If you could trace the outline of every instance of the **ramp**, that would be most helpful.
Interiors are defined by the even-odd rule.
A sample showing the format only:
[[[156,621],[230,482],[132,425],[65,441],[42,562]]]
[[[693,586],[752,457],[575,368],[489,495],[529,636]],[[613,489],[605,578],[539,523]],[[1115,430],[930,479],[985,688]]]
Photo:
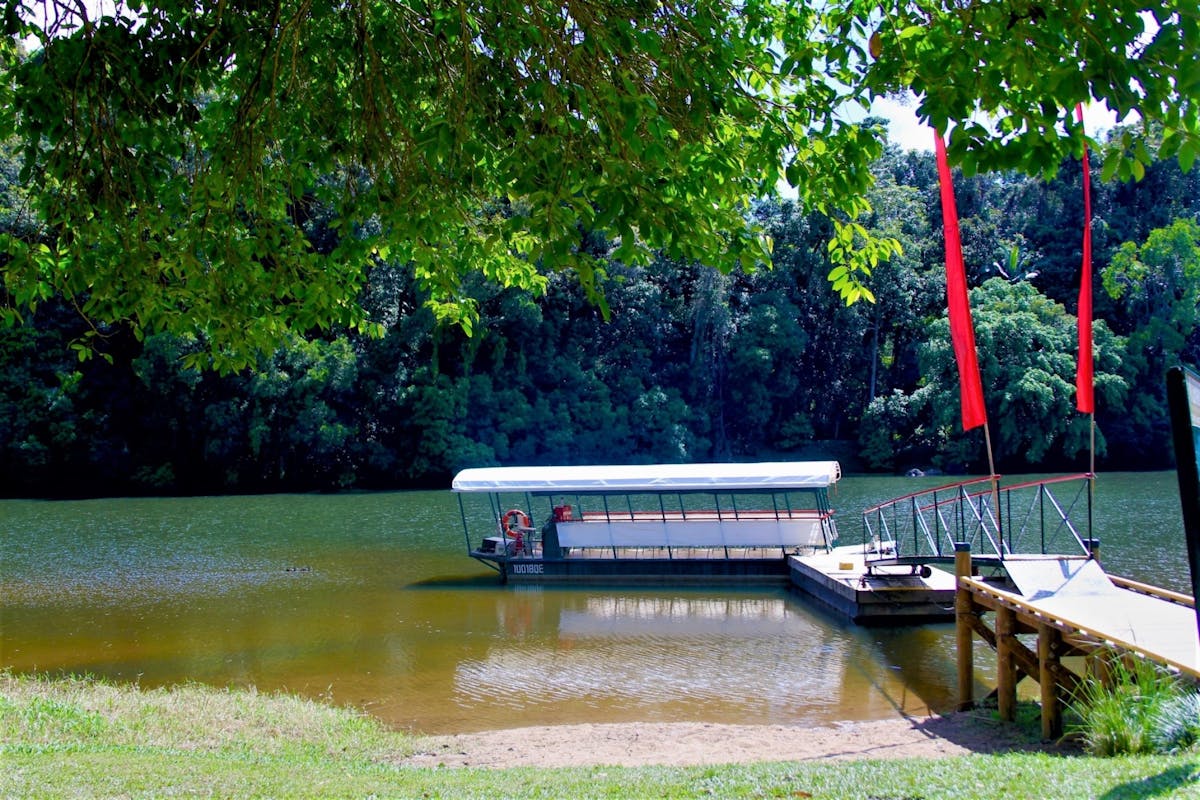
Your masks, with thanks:
[[[1105,595],[1117,589],[1096,560],[1081,558],[1060,558],[1052,557],[1020,558],[1011,556],[1003,561],[1006,572],[1024,598],[1030,602],[1056,597],[1075,597]]]
[[[1032,558],[1005,560],[1005,567],[1026,606],[1061,629],[1073,629],[1088,636],[1137,652],[1194,676],[1200,676],[1200,643],[1195,612],[1191,607],[1125,588],[1114,583],[1096,560],[1089,559]]]
[[[1200,646],[1192,597],[1107,574],[1095,559],[1034,557],[1004,560],[1004,565],[1018,591],[1010,591],[959,570],[956,610],[956,634],[960,709],[974,705],[974,661],[973,634],[979,634],[996,652],[996,698],[1001,719],[1015,720],[1016,687],[1022,673],[1038,681],[1041,695],[1042,736],[1051,739],[1061,735],[1063,700],[1078,690],[1082,676],[1062,663],[1064,656],[1090,656],[1098,652],[1133,653],[1193,677],[1200,677]],[[994,629],[986,626],[982,612],[995,613]],[[1020,634],[1036,634],[1036,646],[1021,638]]]

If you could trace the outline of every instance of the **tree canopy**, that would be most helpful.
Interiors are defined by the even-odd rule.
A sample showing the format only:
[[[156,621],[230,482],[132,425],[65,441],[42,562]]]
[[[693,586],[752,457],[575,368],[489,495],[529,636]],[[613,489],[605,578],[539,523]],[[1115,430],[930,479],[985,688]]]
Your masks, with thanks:
[[[780,197],[754,204],[752,217],[774,241],[773,270],[723,273],[699,261],[656,258],[649,266],[625,266],[612,257],[617,243],[589,234],[587,251],[609,265],[597,278],[613,312],[608,322],[571,274],[545,270],[546,291],[501,287],[476,274],[463,283],[480,310],[474,334],[435,324],[411,262],[374,267],[362,300],[366,313],[386,327],[381,339],[345,331],[289,339],[249,369],[223,373],[186,366],[204,343],[163,332],[136,341],[127,327],[116,327],[94,346],[104,357],[79,362],[69,347],[88,323],[60,297],[47,301],[30,324],[0,329],[0,493],[22,496],[320,490],[444,486],[454,470],[478,465],[838,458],[846,470],[986,469],[981,433],[959,431],[957,371],[947,336],[939,190],[933,154],[887,148],[875,165],[871,212],[859,224],[902,241],[904,253],[878,265],[868,280],[879,302],[847,305],[828,289],[830,221]],[[1052,181],[1006,173],[954,177],[971,272],[980,358],[998,468],[1007,473],[1088,468],[1088,419],[1072,410],[1080,248],[1080,164],[1068,159]],[[1098,181],[1099,164],[1093,162],[1094,260],[1109,290],[1095,294],[1096,436],[1099,469],[1164,468],[1172,457],[1161,371],[1167,363],[1200,363],[1200,228],[1200,169],[1183,174],[1176,159],[1151,165],[1143,182]],[[0,160],[0,204],[19,205],[21,192]],[[22,231],[25,219],[0,207],[0,231]]]
[[[656,254],[731,269],[770,261],[770,239],[761,226],[747,223],[751,201],[787,179],[803,207],[829,218],[833,285],[848,302],[870,295],[865,275],[897,252],[897,240],[861,224],[884,132],[854,121],[874,96],[912,90],[920,117],[950,132],[950,153],[968,172],[1001,167],[1053,174],[1065,156],[1082,151],[1083,133],[1070,117],[1077,102],[1101,101],[1156,128],[1157,154],[1135,133],[1117,140],[1103,162],[1109,175],[1140,177],[1155,156],[1174,156],[1188,170],[1200,148],[1198,50],[1200,14],[1192,0],[1170,0],[1148,9],[1136,1],[1039,3],[1029,0],[784,3],[780,0],[665,2],[614,0],[455,2],[259,0],[106,1],[12,0],[4,5],[0,66],[0,140],[15,140],[31,225],[3,235],[1,315],[14,323],[56,294],[68,298],[91,325],[126,322],[139,338],[162,331],[189,338],[219,367],[240,367],[299,332],[331,326],[383,332],[362,301],[379,266],[408,263],[437,318],[472,328],[480,311],[467,288],[478,275],[501,286],[544,291],[548,272],[571,271],[601,307],[606,259],[587,246],[591,235],[616,243],[611,257],[627,266],[646,265]]]

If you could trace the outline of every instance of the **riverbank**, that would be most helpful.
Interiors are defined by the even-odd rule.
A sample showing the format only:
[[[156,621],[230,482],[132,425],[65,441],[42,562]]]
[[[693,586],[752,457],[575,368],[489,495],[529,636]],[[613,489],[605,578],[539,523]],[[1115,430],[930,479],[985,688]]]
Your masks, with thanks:
[[[1195,756],[1095,759],[1023,738],[984,713],[842,725],[804,730],[775,726],[579,725],[430,738],[390,730],[367,715],[289,696],[194,686],[147,690],[76,678],[46,679],[0,675],[0,797],[270,797],[274,798],[385,797],[817,797],[1028,798],[1194,797],[1199,766]],[[575,753],[571,765],[556,765],[549,752]]]
[[[1079,755],[1079,747],[1070,743],[1042,743],[1018,726],[999,723],[990,710],[941,716],[911,717],[813,727],[683,723],[592,724],[533,727],[424,738],[417,752],[396,762],[413,766],[505,768],[515,766],[549,767],[747,764],[772,761],[821,762],[873,759],[941,758],[957,756],[1027,752]]]

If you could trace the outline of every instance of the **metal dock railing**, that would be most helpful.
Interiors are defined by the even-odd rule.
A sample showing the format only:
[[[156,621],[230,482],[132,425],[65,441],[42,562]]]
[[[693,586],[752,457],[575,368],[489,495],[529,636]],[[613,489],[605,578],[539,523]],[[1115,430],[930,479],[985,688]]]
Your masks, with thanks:
[[[871,561],[881,564],[952,562],[956,546],[967,543],[975,557],[999,561],[1016,554],[1092,555],[1097,545],[1091,534],[1091,473],[1050,477],[1002,487],[999,476],[982,477],[931,488],[886,501],[863,511],[863,543],[877,554]],[[1086,510],[1086,522],[1078,523],[1071,518]]]

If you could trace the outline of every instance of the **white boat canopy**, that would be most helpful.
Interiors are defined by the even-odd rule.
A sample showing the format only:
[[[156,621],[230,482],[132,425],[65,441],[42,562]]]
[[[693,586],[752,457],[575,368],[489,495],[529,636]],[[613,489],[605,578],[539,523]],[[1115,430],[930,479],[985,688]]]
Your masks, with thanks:
[[[474,468],[461,471],[453,478],[452,489],[456,492],[511,492],[537,494],[577,493],[640,493],[698,491],[761,491],[828,488],[842,476],[838,461],[796,462],[728,463]]]

